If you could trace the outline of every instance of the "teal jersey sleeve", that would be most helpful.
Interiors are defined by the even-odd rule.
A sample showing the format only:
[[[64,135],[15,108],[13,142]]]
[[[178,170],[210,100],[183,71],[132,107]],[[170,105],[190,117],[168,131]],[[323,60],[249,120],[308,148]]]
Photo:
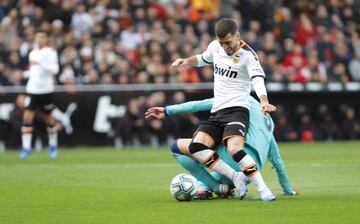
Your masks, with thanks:
[[[284,194],[291,194],[293,191],[286,169],[282,159],[281,160],[280,152],[278,146],[274,137],[272,139],[268,157],[271,163],[275,169],[278,177],[279,182],[283,190]]]
[[[212,107],[213,102],[213,98],[209,99],[202,100],[196,101],[190,101],[185,103],[174,105],[167,106],[165,107],[166,115],[169,116],[173,116],[179,114],[189,113],[191,112],[206,111],[211,109]]]

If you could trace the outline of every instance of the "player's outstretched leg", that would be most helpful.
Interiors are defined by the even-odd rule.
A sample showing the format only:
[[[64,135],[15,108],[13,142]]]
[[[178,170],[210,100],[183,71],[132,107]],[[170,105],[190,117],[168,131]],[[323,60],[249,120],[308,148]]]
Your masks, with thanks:
[[[197,142],[192,142],[189,147],[189,150],[192,154],[194,158],[203,164],[210,169],[225,176],[231,180],[232,180],[235,186],[238,190],[240,194],[240,198],[243,199],[245,196],[247,190],[246,183],[245,184],[246,179],[245,175],[241,172],[237,172],[221,159],[218,154],[205,145]]]
[[[246,154],[245,150],[241,150],[239,151],[233,155],[234,160],[242,167],[243,172],[251,181],[256,187],[258,192],[259,192],[260,196],[263,201],[272,201],[276,199],[276,197],[270,190],[267,186],[263,179],[261,174],[259,171],[253,158]]]
[[[224,162],[225,162],[229,165],[236,171],[241,171],[241,169],[238,163],[235,162],[232,157],[228,150],[224,147],[226,146],[219,145],[215,150]],[[250,180],[246,176],[242,175],[242,172],[239,172],[237,178],[240,178],[240,180],[234,180],[237,181],[243,181],[247,186],[250,182]],[[241,186],[243,187],[241,189],[237,189],[239,194],[239,198],[242,199],[246,196],[247,190],[247,188],[244,188],[242,184]],[[216,179],[221,183],[226,183],[226,177],[218,174],[219,178],[218,180],[215,176],[215,180]]]
[[[188,156],[183,154],[176,143],[173,143],[171,147],[172,152],[174,157],[180,165],[184,167],[192,175],[198,180],[205,184],[204,185],[208,187],[208,189],[204,188],[199,188],[201,189],[198,193],[199,198],[202,199],[210,199],[210,195],[209,192],[205,192],[208,190],[215,193],[225,195],[229,194],[230,189],[228,185],[222,184],[215,180],[213,176],[209,174],[209,172],[205,169],[203,165]]]

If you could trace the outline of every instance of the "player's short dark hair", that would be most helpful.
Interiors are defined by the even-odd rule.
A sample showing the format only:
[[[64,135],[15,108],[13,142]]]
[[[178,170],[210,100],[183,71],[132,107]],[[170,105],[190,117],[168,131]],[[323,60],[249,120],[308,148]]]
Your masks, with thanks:
[[[34,33],[35,34],[39,33],[43,33],[47,35],[45,36],[48,36],[48,32],[44,31],[46,30],[40,29],[36,29]]]
[[[226,36],[227,34],[231,33],[232,35],[236,33],[237,31],[237,26],[236,22],[232,19],[228,18],[221,18],[215,25],[215,35],[220,38],[222,38]]]

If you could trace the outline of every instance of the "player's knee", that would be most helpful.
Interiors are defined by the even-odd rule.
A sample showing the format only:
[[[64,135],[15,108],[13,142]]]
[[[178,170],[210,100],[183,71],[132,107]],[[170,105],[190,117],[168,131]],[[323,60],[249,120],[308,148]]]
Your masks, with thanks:
[[[170,148],[173,153],[179,154],[183,154],[180,149],[177,143],[177,141],[176,141],[172,143]]]
[[[24,116],[23,119],[23,124],[26,125],[32,125],[33,121],[33,117],[31,116]]]
[[[237,141],[230,141],[234,139],[229,139],[226,143],[227,148],[232,155],[233,155],[244,148],[244,142],[241,141],[240,142],[238,138]]]
[[[193,142],[189,145],[189,150],[191,154],[193,154],[200,151],[207,149],[209,149],[209,147],[201,143]]]

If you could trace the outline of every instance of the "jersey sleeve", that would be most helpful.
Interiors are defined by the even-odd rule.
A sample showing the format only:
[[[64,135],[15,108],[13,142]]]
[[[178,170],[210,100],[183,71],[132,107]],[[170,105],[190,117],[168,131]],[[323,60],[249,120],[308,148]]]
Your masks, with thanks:
[[[53,75],[56,75],[59,71],[59,67],[58,56],[56,51],[51,49],[47,52],[46,53],[46,58],[44,58],[40,65],[41,65],[42,68]]]
[[[173,115],[188,113],[202,111],[210,110],[212,108],[213,102],[213,98],[209,99],[208,99],[197,101],[190,101],[185,103],[174,105],[167,106],[165,107],[166,115],[171,116],[175,116]]]
[[[261,65],[259,61],[259,59],[255,52],[254,53],[252,49],[248,54],[248,59],[246,65],[247,71],[249,75],[250,78],[252,79],[256,77],[259,77],[266,78],[266,76]]]
[[[36,54],[34,54],[34,51],[31,51],[29,54],[29,62],[39,62],[40,60],[37,56],[36,58]]]
[[[201,54],[196,55],[197,61],[197,67],[201,67],[212,64],[213,62],[213,57],[214,45],[214,41],[210,43],[205,51]]]

